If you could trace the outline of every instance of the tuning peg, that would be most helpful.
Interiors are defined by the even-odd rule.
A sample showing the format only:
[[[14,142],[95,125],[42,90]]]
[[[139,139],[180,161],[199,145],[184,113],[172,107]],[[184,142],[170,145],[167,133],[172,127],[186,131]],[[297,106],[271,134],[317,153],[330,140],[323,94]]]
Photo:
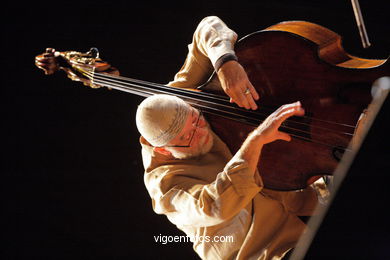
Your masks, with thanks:
[[[97,59],[101,58],[99,56],[99,51],[96,47],[92,47],[92,49],[91,47],[88,53],[90,56],[96,59]]]

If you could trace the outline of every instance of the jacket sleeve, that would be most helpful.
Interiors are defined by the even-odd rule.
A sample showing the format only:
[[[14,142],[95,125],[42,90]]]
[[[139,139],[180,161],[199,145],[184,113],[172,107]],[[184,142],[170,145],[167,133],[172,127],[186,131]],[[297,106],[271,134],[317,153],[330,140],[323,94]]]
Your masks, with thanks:
[[[209,78],[215,67],[219,63],[218,61],[222,56],[231,55],[235,55],[234,49],[234,45],[237,39],[237,34],[232,30],[219,18],[215,16],[210,16],[205,18],[200,22],[193,35],[193,42],[187,46],[189,51],[183,65],[179,72],[175,75],[174,80],[168,83],[169,86],[184,88],[195,88],[204,83]]]
[[[201,227],[217,225],[233,217],[249,204],[251,201],[262,188],[261,179],[249,171],[246,163],[242,160],[232,159],[226,166],[223,171],[219,173],[213,182],[208,184],[203,181],[189,175],[181,168],[173,169],[165,168],[161,166],[157,168],[145,175],[145,182],[152,200],[154,211],[159,214],[165,214],[175,224],[181,226],[189,225],[195,227]]]

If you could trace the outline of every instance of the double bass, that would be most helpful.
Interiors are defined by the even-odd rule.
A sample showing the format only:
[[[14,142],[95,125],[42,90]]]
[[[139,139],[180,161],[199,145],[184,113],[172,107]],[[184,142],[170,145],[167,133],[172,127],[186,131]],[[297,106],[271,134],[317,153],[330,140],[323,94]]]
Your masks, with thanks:
[[[255,111],[245,110],[229,102],[229,98],[221,90],[219,81],[215,71],[210,77],[197,91],[181,89],[116,75],[116,69],[100,58],[97,49],[93,48],[85,53],[70,51],[59,52],[49,49],[45,55],[54,57],[56,61],[52,71],[63,69],[72,80],[81,81],[94,88],[103,87],[119,90],[146,97],[156,94],[165,94],[176,95],[204,112],[212,129],[228,146],[233,154],[238,150],[248,134],[279,106],[300,100],[306,113],[304,117],[292,117],[283,123],[279,130],[289,133],[293,137],[291,142],[277,141],[264,146],[258,166],[261,175],[266,188],[282,191],[301,190],[321,176],[332,175],[344,155],[354,149],[350,144],[358,131],[360,119],[364,116],[372,100],[371,87],[374,81],[383,76],[390,76],[390,65],[388,59],[365,59],[348,54],[343,48],[341,37],[336,33],[317,24],[304,21],[288,21],[273,25],[263,30],[255,32],[244,37],[237,42],[235,50],[239,62],[244,68],[250,81],[262,98],[258,103],[259,109]]]

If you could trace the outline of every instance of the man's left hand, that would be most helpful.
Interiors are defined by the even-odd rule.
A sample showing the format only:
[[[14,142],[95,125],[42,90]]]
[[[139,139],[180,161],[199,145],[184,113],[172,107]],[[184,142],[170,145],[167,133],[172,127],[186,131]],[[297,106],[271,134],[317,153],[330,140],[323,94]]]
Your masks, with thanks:
[[[217,72],[220,81],[223,89],[230,98],[230,102],[235,103],[239,106],[248,109],[256,110],[258,108],[254,100],[259,100],[259,95],[249,80],[247,75],[243,67],[236,61],[232,60],[226,62],[221,66]]]

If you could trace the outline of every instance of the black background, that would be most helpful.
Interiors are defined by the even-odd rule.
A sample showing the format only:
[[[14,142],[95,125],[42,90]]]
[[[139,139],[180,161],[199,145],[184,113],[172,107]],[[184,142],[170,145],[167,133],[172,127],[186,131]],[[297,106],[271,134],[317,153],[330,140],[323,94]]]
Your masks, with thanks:
[[[48,77],[34,67],[34,56],[51,47],[61,50],[87,51],[92,46],[98,47],[103,58],[120,69],[123,76],[161,83],[170,81],[183,63],[192,34],[200,20],[207,15],[218,15],[241,37],[281,21],[292,20],[305,20],[317,23],[334,31],[343,36],[343,47],[351,54],[368,58],[387,58],[390,53],[389,4],[378,0],[360,1],[372,47],[362,49],[350,1],[322,1],[274,0],[269,1],[190,1],[184,2],[76,1],[17,3],[8,2],[3,5],[2,51],[3,68],[2,85],[2,145],[4,162],[2,166],[3,220],[1,249],[2,259],[95,259],[101,257],[113,259],[138,255],[140,259],[197,259],[189,243],[171,243],[164,245],[154,242],[154,235],[182,235],[165,217],[154,214],[143,181],[143,170],[134,119],[136,107],[142,98],[117,91],[102,89],[94,90],[67,79],[62,72]],[[356,259],[384,259],[388,256],[385,247],[390,241],[387,220],[388,193],[389,129],[386,120],[389,116],[387,103],[356,160],[309,253],[308,259],[335,259],[349,257]]]

